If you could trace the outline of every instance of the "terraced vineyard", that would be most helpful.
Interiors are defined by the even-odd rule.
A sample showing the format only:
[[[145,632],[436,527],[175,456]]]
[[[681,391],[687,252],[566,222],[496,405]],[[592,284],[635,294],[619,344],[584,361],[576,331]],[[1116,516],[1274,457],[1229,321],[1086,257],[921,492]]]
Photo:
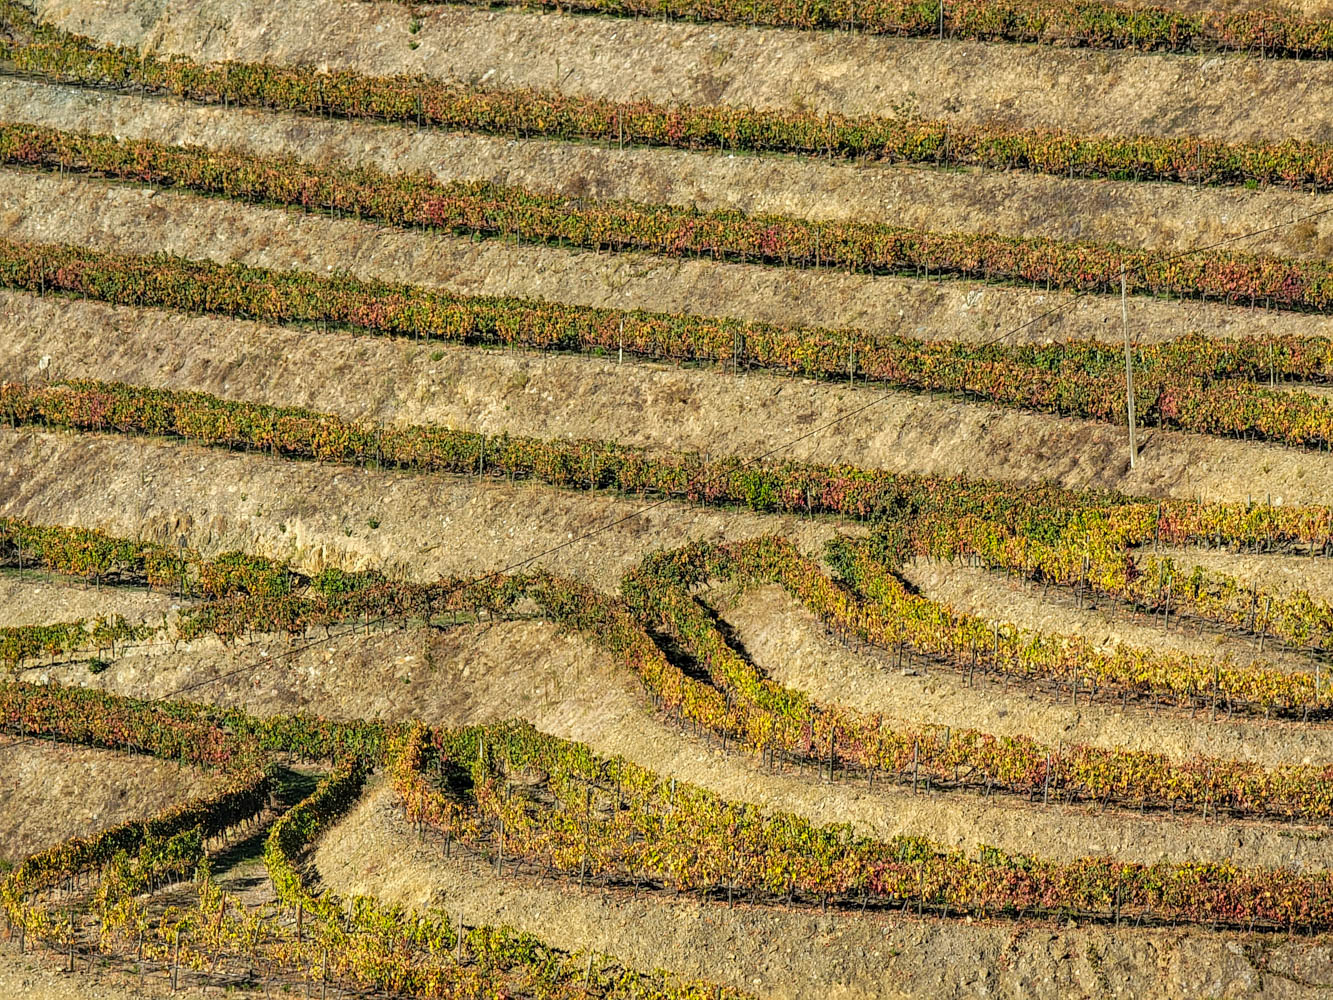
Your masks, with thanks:
[[[0,995],[79,999],[177,995],[627,998],[1318,997],[1333,986],[1333,13],[1319,0],[1295,6],[1039,1],[392,3],[387,0],[0,0]]]

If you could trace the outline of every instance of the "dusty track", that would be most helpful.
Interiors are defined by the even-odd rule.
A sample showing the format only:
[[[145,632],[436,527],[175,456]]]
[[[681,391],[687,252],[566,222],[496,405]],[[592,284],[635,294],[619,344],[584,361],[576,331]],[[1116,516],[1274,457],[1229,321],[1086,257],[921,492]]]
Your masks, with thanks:
[[[375,166],[383,170],[430,174],[441,181],[484,180],[577,197],[618,199],[819,219],[875,219],[928,230],[993,232],[1067,240],[1096,240],[1175,251],[1198,248],[1274,225],[1274,220],[1298,218],[1333,207],[1333,197],[1280,189],[1197,188],[1174,184],[1073,180],[1021,172],[953,171],[869,163],[861,165],[786,156],[721,155],[658,149],[615,149],[591,145],[419,131],[407,126],[366,124],[275,113],[204,108],[169,100],[109,95],[13,80],[0,80],[0,118],[62,128],[299,157],[312,162]],[[1333,224],[1327,217],[1243,241],[1236,249],[1290,256],[1323,257],[1333,245]]]
[[[342,893],[369,892],[411,906],[438,906],[471,922],[504,921],[539,934],[560,947],[602,949],[636,964],[667,964],[677,971],[753,989],[768,997],[906,998],[989,997],[1049,1000],[1074,996],[1233,997],[1322,997],[1333,979],[1325,942],[1188,929],[1152,932],[1133,928],[1025,926],[1010,921],[964,922],[888,914],[864,914],[709,904],[658,897],[637,899],[532,879],[496,878],[491,868],[456,858],[446,863],[435,845],[420,842],[394,809],[391,791],[376,787],[321,843],[314,861],[325,884]],[[1272,973],[1297,969],[1301,985]]]
[[[901,112],[966,121],[995,120],[1122,133],[1206,134],[1224,138],[1333,138],[1333,69],[1326,62],[1266,61],[1237,56],[1174,56],[884,38],[580,17],[454,7],[425,8],[319,0],[173,0],[115,0],[95,5],[45,0],[37,4],[40,15],[70,29],[117,42],[209,60],[228,58],[310,63],[380,73],[422,73],[504,87],[532,85],[585,94],[881,114]],[[407,30],[414,16],[422,22],[418,34]]]

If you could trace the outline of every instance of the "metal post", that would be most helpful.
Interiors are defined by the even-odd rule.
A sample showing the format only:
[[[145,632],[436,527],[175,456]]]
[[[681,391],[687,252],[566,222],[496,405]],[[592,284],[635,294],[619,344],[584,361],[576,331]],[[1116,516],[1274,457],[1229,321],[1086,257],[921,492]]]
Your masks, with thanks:
[[[1132,366],[1132,354],[1129,334],[1127,310],[1127,284],[1126,273],[1122,270],[1121,283],[1122,326],[1123,328],[1126,375],[1127,408],[1129,439],[1129,457],[1131,470],[1136,466],[1136,448],[1135,405]]]

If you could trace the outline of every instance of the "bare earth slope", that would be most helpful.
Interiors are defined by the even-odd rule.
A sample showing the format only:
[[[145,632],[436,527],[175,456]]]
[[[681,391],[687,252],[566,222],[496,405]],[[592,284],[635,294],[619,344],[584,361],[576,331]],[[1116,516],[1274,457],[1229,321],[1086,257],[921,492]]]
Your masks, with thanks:
[[[228,398],[310,407],[348,417],[392,423],[436,423],[488,433],[606,439],[658,449],[747,457],[759,454],[825,464],[843,462],[904,472],[1119,489],[1132,494],[1232,500],[1266,496],[1285,503],[1321,502],[1333,482],[1333,458],[1327,453],[1179,432],[1141,428],[1139,464],[1130,471],[1124,429],[1111,424],[1021,411],[956,399],[754,373],[733,376],[716,369],[676,368],[600,359],[420,344],[414,341],[271,327],[258,324],[0,292],[0,379],[91,377],[206,391]],[[0,499],[24,485],[0,486]]]
[[[1247,997],[1322,997],[1333,979],[1333,966],[1326,945],[1301,938],[1268,942],[1238,934],[1218,934],[1199,929],[1155,930],[1126,927],[1022,927],[1010,922],[944,921],[893,912],[885,914],[716,905],[660,897],[636,898],[525,879],[496,879],[492,869],[459,859],[445,862],[437,845],[420,843],[393,805],[391,791],[374,789],[322,842],[314,862],[326,884],[340,892],[372,892],[409,905],[442,907],[471,921],[506,920],[566,947],[603,949],[643,964],[666,962],[679,971],[712,978],[774,998],[926,998],[1019,997],[1048,1000],[1076,997]]]
[[[1128,470],[1124,429],[940,397],[705,368],[417,343],[0,291],[0,381],[96,377],[318,409],[365,421],[445,424],[491,433],[594,438],[720,456],[774,455],[911,472],[1112,487],[1147,495],[1323,503],[1333,494],[1333,455],[1143,428],[1141,462]],[[303,64],[608,97],[930,117],[1098,132],[1333,141],[1333,63],[934,41],[353,0],[34,0],[39,15],[72,29],[165,55]],[[249,709],[456,725],[513,718],[739,800],[884,837],[910,833],[971,850],[986,845],[1058,859],[1214,861],[1309,870],[1333,869],[1328,827],[986,797],[776,768],[688,732],[652,710],[635,675],[585,639],[534,619],[412,628],[139,643],[94,675],[85,660],[26,666],[18,675],[149,698],[185,698]],[[1333,984],[1333,936],[1215,933],[1205,923],[1161,927],[752,905],[524,879],[443,852],[405,824],[380,773],[361,802],[319,845],[312,870],[327,887],[529,929],[560,948],[593,948],[776,998],[1326,997]],[[330,466],[153,439],[0,428],[0,514],[194,546],[207,555],[238,549],[291,562],[300,570],[369,568],[419,582],[538,565],[610,592],[649,552],[694,541],[784,534],[813,556],[834,533],[866,529],[839,519],[774,516],[476,478]],[[512,183],[576,197],[619,198],[820,218],[874,219],[934,229],[1116,241],[1174,252],[1330,208],[1333,195],[1051,177],[482,137],[93,92],[0,77],[0,119],[308,159]],[[0,169],[0,238],[351,274],[465,292],[982,341],[1016,328],[1023,343],[1120,336],[1117,301],[1029,288],[597,253],[460,238],[60,174]],[[1333,725],[1240,719],[1051,698],[934,669],[899,670],[882,650],[844,647],[779,589],[702,591],[760,671],[822,700],[900,720],[1187,756],[1210,753],[1277,766],[1333,758]],[[19,740],[0,739],[0,861],[198,793],[209,778],[164,764]],[[980,571],[918,563],[905,572],[925,593],[979,614],[1087,637],[1308,668],[1295,653],[1261,656],[1243,640],[1169,629],[1109,606],[1083,608]],[[1139,297],[1128,304],[1134,337],[1329,335],[1329,317]],[[80,587],[0,573],[0,626],[114,612],[155,621],[172,613],[171,595]],[[123,1000],[159,989],[54,973],[64,956],[16,957],[0,948],[0,996]],[[1206,553],[1198,561],[1281,587],[1333,594],[1324,562]],[[1333,245],[1333,216],[1258,237],[1238,249],[1323,260]],[[1303,10],[1330,11],[1333,0],[1303,0]]]
[[[5,119],[75,130],[293,156],[316,163],[372,165],[386,171],[428,174],[441,181],[482,180],[582,198],[622,199],[710,210],[733,210],[817,219],[873,219],[935,231],[971,231],[1066,240],[1096,240],[1175,251],[1199,248],[1272,226],[1272,219],[1317,215],[1333,204],[1333,196],[1276,188],[1203,187],[1130,181],[1087,181],[1016,171],[940,170],[903,164],[830,162],[811,157],[736,155],[644,148],[617,149],[598,145],[416,130],[410,126],[326,120],[308,116],[196,106],[172,100],[123,96],[0,78],[0,113]],[[1320,258],[1333,246],[1333,224],[1325,215],[1302,226],[1261,233],[1235,245],[1246,252]]]
[[[189,196],[151,189],[0,169],[0,233],[11,239],[73,243],[129,253],[171,252],[185,257],[240,261],[274,268],[321,271],[339,267],[357,276],[407,282],[471,295],[508,295],[585,305],[738,318],[800,326],[844,327],[930,339],[988,340],[1004,334],[1013,343],[1115,338],[1120,304],[1111,298],[960,280],[929,281],[906,277],[853,274],[827,268],[802,269],[660,257],[638,253],[604,253],[429,234]],[[1132,297],[1127,305],[1135,337],[1147,343],[1203,332],[1211,336],[1310,336],[1326,331],[1326,317],[1202,302]]]
[[[1321,61],[1253,60],[1240,56],[1178,56],[878,37],[584,17],[448,6],[412,8],[388,3],[348,3],[337,0],[107,0],[95,5],[69,0],[41,0],[38,14],[62,27],[120,43],[208,60],[232,59],[300,62],[379,73],[419,73],[504,87],[535,86],[605,97],[835,110],[851,114],[909,113],[967,121],[998,120],[1120,133],[1203,134],[1225,139],[1333,138],[1332,67]],[[422,23],[415,35],[407,29],[414,18]]]
[[[154,759],[17,738],[0,736],[0,860],[14,862],[76,835],[87,835],[128,820],[147,817],[172,805],[208,793],[215,779],[205,773]]]

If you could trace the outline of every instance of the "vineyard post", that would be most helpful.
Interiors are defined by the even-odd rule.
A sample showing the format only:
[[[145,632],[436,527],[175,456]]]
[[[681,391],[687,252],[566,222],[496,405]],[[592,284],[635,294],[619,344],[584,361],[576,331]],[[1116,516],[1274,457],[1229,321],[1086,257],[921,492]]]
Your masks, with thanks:
[[[174,934],[172,965],[170,976],[170,985],[173,992],[177,989],[178,980],[180,932],[178,929]]]
[[[1136,466],[1135,417],[1135,404],[1133,384],[1132,355],[1129,333],[1127,309],[1127,280],[1125,271],[1122,267],[1121,278],[1121,298],[1126,376],[1126,381],[1129,454],[1131,471]]]
[[[580,886],[586,885],[588,862],[588,857],[590,845],[590,825],[591,791],[590,786],[585,788],[584,841],[580,875]]]
[[[186,537],[183,533],[178,536],[178,547],[180,552],[181,566],[180,600],[183,600],[185,595],[185,586],[186,582],[185,575],[185,557]]]
[[[943,41],[944,33],[945,4],[944,0],[940,0],[938,20],[939,39]]]

